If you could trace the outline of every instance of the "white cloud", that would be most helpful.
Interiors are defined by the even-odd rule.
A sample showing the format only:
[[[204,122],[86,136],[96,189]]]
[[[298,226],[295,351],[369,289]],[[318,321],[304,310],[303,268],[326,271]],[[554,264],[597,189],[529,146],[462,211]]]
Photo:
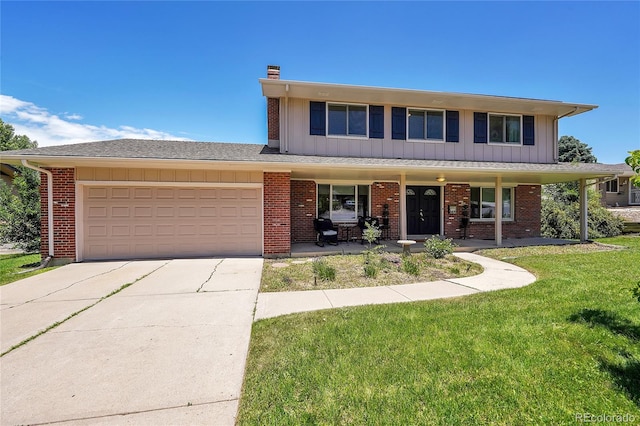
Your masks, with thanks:
[[[103,140],[128,138],[137,139],[182,140],[190,140],[186,138],[176,136],[162,131],[145,128],[141,129],[129,126],[120,126],[116,128],[86,124],[79,122],[83,117],[78,114],[72,113],[52,114],[46,109],[29,102],[14,98],[14,97],[0,94],[0,112],[3,120],[13,126],[16,134],[28,136],[32,140],[36,140],[39,147],[46,146],[69,144]]]

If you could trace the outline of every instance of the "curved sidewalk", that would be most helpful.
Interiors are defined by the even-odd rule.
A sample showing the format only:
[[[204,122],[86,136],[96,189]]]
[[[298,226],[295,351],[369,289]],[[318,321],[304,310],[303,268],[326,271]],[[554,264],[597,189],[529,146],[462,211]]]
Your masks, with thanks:
[[[472,253],[453,253],[459,258],[480,264],[485,269],[481,274],[469,277],[448,279],[440,281],[400,285],[360,288],[259,293],[254,317],[254,321],[294,313],[342,307],[374,304],[397,303],[454,297],[488,291],[522,287],[537,281],[534,275],[522,268],[508,263],[488,258]]]

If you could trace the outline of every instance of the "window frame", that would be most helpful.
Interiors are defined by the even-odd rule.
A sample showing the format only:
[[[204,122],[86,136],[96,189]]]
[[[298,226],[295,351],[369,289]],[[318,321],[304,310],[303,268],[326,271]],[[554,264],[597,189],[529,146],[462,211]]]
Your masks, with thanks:
[[[616,178],[605,182],[605,192],[608,193],[616,194],[620,193],[620,185],[619,178]],[[612,191],[611,188],[611,183],[615,181],[616,183],[616,191]]]
[[[412,142],[435,143],[442,143],[446,142],[446,110],[438,109],[421,108],[413,107],[406,107],[406,141]],[[409,120],[411,115],[410,112],[412,111],[419,111],[424,112],[424,138],[410,138],[410,125]],[[428,138],[428,126],[427,113],[429,112],[438,112],[442,114],[442,139],[438,139]]]
[[[325,118],[326,128],[326,137],[344,138],[355,139],[353,138],[362,139],[369,139],[369,104],[348,103],[340,102],[326,102]],[[329,110],[331,105],[342,106],[346,106],[346,134],[334,134],[330,133],[329,116]],[[349,106],[365,107],[365,135],[357,134],[349,134]]]
[[[358,222],[358,217],[363,216],[362,212],[358,212],[358,199],[360,195],[358,192],[358,186],[366,186],[368,189],[367,200],[367,204],[366,208],[370,216],[371,210],[371,201],[372,185],[371,183],[349,182],[316,182],[316,199],[315,218],[319,218],[319,197],[320,193],[319,188],[320,185],[329,185],[329,219],[336,223],[352,223],[354,224]],[[355,219],[339,220],[333,218],[333,186],[354,186],[354,196],[355,206],[354,213]]]
[[[517,114],[505,113],[487,112],[487,143],[491,145],[508,146],[523,146],[523,114]],[[507,131],[506,133],[507,122],[506,117],[517,117],[519,120],[519,142],[507,142],[506,139]],[[491,140],[491,117],[503,117],[503,142],[496,142]]]
[[[503,200],[503,215],[502,222],[511,222],[515,221],[514,212],[515,214],[515,188],[510,186],[503,186],[502,189],[503,191],[508,189],[510,192],[510,202],[511,200],[510,217],[504,217],[504,197]],[[469,215],[469,219],[473,222],[495,222],[496,217],[490,218],[483,218],[481,210],[480,211],[480,217],[478,218],[472,216],[472,192],[470,192],[469,197],[470,208]],[[495,186],[471,186],[471,189],[477,188],[481,191],[479,194],[480,198],[479,202],[481,207],[483,200],[482,194],[483,190],[488,189],[492,189],[495,191]],[[495,210],[495,200],[494,202],[494,212]],[[495,198],[495,192],[494,193],[494,200]]]

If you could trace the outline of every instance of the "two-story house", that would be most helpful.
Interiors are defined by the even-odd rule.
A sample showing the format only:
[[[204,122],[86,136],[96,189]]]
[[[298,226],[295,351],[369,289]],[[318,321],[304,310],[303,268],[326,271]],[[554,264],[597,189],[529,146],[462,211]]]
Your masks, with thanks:
[[[290,255],[292,243],[316,241],[313,218],[330,218],[335,224],[354,225],[362,215],[376,217],[388,223],[388,239],[435,235],[492,239],[500,246],[502,239],[540,235],[541,184],[580,180],[583,188],[583,240],[586,236],[586,184],[613,177],[616,172],[597,164],[559,164],[557,160],[558,120],[592,110],[597,106],[553,101],[281,80],[279,66],[269,66],[267,78],[259,80],[267,103],[268,145],[146,140],[118,140],[49,147],[2,153],[2,161],[30,166],[42,172],[42,255],[73,261],[100,259],[227,255]]]

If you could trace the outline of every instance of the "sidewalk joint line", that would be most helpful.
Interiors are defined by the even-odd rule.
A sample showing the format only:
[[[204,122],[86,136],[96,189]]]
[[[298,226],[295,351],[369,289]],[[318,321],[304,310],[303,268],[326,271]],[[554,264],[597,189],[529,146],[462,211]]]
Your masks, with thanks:
[[[394,288],[392,288],[396,286],[385,286],[397,294],[401,296],[407,300],[408,301],[414,301],[414,300],[405,295],[398,291]],[[421,283],[417,283],[415,284],[419,284]]]
[[[326,293],[326,290],[321,290],[323,295],[324,295],[327,300],[329,303],[331,307],[331,308],[335,308],[334,307],[331,301]]]

